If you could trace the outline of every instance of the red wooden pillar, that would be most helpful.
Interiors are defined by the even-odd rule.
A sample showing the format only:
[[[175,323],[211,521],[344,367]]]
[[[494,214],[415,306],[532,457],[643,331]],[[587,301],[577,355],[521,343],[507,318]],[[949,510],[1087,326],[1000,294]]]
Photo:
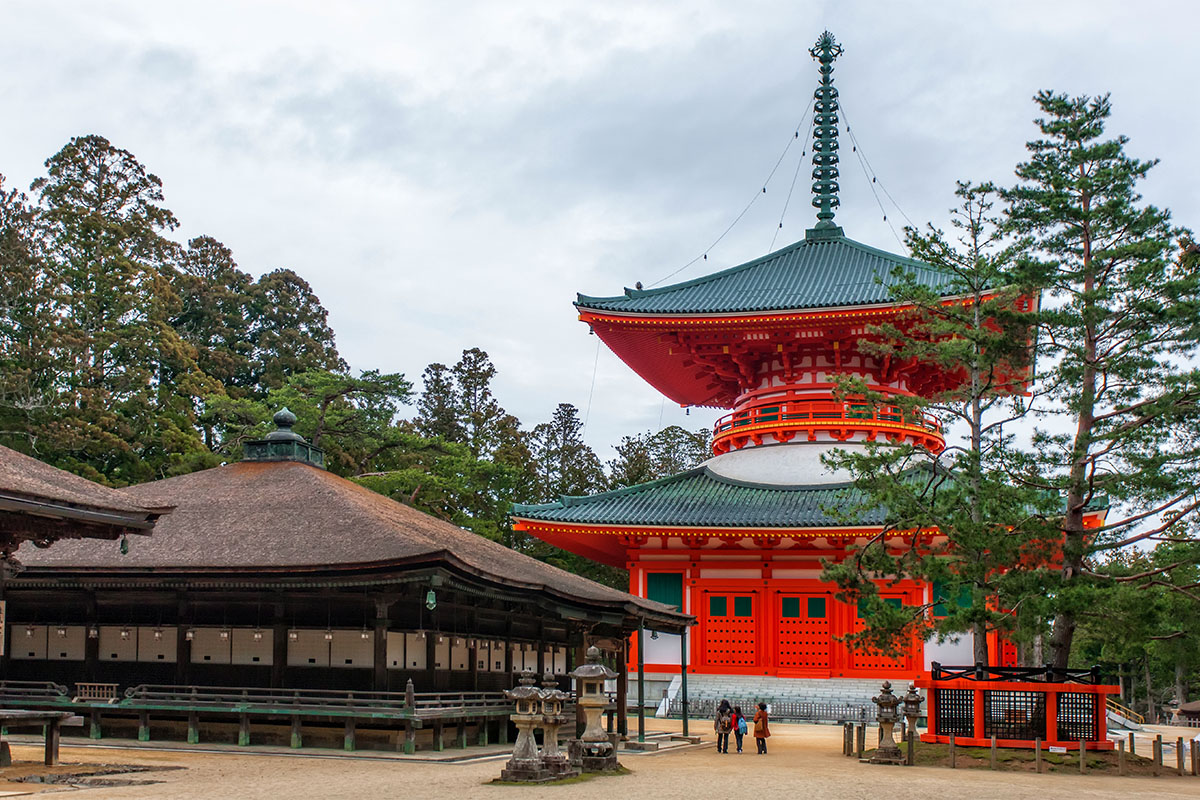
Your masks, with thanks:
[[[1045,742],[1057,742],[1057,690],[1047,689],[1045,700],[1046,721]]]
[[[974,697],[973,712],[974,710],[973,737],[981,741],[984,737],[984,690],[976,689],[973,693]]]

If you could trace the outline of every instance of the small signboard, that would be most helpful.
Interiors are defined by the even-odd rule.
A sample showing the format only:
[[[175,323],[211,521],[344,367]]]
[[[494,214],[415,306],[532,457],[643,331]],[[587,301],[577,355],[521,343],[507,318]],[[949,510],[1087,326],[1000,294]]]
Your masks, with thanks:
[[[1067,753],[1067,748],[1065,747],[1050,746],[1048,749],[1050,753],[1056,753],[1063,754]]]

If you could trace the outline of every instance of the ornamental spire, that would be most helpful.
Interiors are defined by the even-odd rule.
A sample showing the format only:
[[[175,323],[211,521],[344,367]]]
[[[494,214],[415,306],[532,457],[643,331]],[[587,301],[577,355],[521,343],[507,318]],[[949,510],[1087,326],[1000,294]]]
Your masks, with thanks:
[[[844,51],[827,29],[809,51],[812,57],[819,61],[820,83],[814,94],[814,127],[812,149],[813,206],[818,209],[817,225],[806,233],[806,239],[828,239],[842,235],[842,229],[833,223],[834,211],[839,205],[838,165],[838,91],[833,85],[833,61]]]

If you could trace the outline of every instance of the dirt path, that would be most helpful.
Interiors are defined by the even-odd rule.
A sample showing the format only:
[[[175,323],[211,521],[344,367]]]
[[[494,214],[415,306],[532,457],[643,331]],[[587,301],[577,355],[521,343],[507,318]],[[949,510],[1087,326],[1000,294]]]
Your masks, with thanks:
[[[990,800],[1078,798],[1178,797],[1200,798],[1200,778],[1117,778],[1098,776],[997,773],[986,771],[863,766],[840,755],[841,730],[835,726],[773,725],[769,755],[758,756],[749,740],[743,754],[718,755],[712,746],[647,756],[626,755],[624,762],[634,774],[563,786],[519,787],[486,785],[499,773],[502,761],[460,764],[122,750],[63,747],[64,762],[182,766],[182,770],[135,774],[128,777],[162,781],[153,785],[87,789],[86,800],[113,798],[300,800],[307,798],[370,798],[401,797],[416,800],[487,800],[534,796],[566,800],[606,798],[652,798],[656,800],[731,798],[818,800],[825,798],[861,798],[865,800]],[[35,759],[39,748],[13,746],[15,759]],[[655,720],[650,725],[659,730],[671,727],[671,723]]]

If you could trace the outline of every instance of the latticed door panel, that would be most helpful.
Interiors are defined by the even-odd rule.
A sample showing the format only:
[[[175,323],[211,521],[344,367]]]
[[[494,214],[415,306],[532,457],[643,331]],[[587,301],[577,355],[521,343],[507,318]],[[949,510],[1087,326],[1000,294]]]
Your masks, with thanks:
[[[709,595],[708,600],[708,611],[705,620],[706,664],[736,667],[752,667],[757,665],[756,629],[753,597],[741,595]]]
[[[830,664],[831,637],[827,602],[825,596],[799,595],[781,595],[778,599],[778,639],[777,666],[781,668],[802,669],[827,669]]]

